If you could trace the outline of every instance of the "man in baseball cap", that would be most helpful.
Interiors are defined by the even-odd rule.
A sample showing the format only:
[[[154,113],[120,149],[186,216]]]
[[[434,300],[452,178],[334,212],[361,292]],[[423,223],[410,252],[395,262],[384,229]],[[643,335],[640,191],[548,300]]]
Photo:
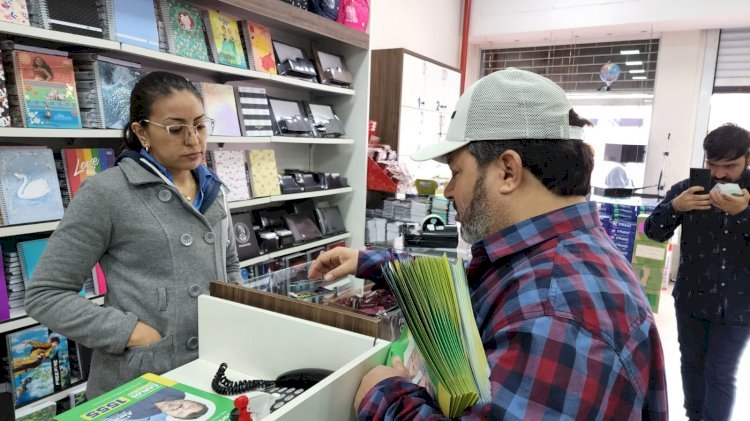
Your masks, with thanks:
[[[490,367],[492,401],[467,408],[463,416],[469,419],[667,419],[667,400],[663,357],[658,331],[638,278],[601,226],[595,203],[587,202],[594,153],[582,140],[582,126],[589,123],[574,112],[563,90],[550,80],[530,72],[510,68],[492,73],[473,84],[458,100],[446,138],[411,155],[414,160],[436,159],[449,165],[453,176],[444,193],[454,201],[464,240],[473,243],[468,275],[474,312]],[[395,362],[392,367],[378,366],[363,378],[354,403],[359,420],[440,419],[438,405],[425,389],[410,382],[402,364]],[[350,274],[382,282],[381,263],[396,257],[390,252],[359,251],[339,248],[319,256],[309,274],[331,280]]]

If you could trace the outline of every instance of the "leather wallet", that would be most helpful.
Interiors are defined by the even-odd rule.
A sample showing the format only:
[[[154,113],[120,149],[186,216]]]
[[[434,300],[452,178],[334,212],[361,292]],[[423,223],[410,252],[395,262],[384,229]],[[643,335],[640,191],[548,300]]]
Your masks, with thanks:
[[[300,78],[311,81],[317,82],[317,74],[314,65],[309,59],[303,58],[296,58],[283,61],[277,67],[278,73],[282,75]]]
[[[298,116],[294,116],[290,118],[283,118],[278,121],[279,129],[282,134],[304,134],[311,133],[313,129],[309,121],[306,117]]]
[[[293,236],[293,232],[287,229],[278,229],[274,231],[278,238],[279,244],[279,248],[284,248],[292,246],[294,244],[295,240]]]
[[[282,210],[260,210],[258,213],[261,222],[261,226],[264,230],[268,230],[273,228],[284,227],[284,221],[283,217],[287,213]]]
[[[263,231],[259,233],[260,242],[260,246],[266,253],[278,250],[279,248],[279,240],[278,236],[275,232],[271,231]]]
[[[261,253],[253,226],[253,221],[251,213],[247,212],[240,213],[234,214],[232,216],[235,243],[239,261],[246,260],[259,256]]]
[[[342,121],[335,117],[325,122],[321,123],[315,125],[316,130],[324,137],[340,137],[345,134],[345,130]]]
[[[322,234],[327,236],[336,234],[346,232],[346,228],[344,223],[343,218],[338,206],[333,206],[329,207],[317,208],[316,211],[321,228]]]
[[[313,221],[308,216],[299,214],[291,214],[284,217],[288,227],[291,231],[294,238],[295,243],[305,242],[322,238],[322,233]]]
[[[353,83],[353,79],[351,73],[344,68],[337,66],[338,67],[324,69],[323,73],[322,82],[324,84],[332,84],[341,86],[345,87],[349,87]]]
[[[282,194],[297,193],[302,192],[303,188],[297,184],[293,175],[288,174],[279,175],[279,182]]]
[[[319,183],[317,183],[315,179],[313,174],[307,173],[297,173],[295,176],[297,183],[303,187],[304,191],[317,191],[322,189]]]

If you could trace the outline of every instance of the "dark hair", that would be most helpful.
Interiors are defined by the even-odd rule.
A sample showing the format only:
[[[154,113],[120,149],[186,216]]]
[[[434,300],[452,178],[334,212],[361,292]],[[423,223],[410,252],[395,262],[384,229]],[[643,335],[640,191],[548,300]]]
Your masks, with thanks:
[[[726,123],[707,134],[703,143],[703,147],[706,153],[706,158],[713,160],[734,160],[743,157],[747,157],[750,152],[750,132],[735,124],[731,123]]]
[[[130,149],[138,152],[143,148],[138,138],[131,128],[132,123],[141,121],[148,118],[151,113],[153,103],[162,98],[167,97],[178,91],[187,91],[193,93],[202,103],[202,96],[195,86],[184,77],[170,72],[156,71],[148,74],[138,81],[132,90],[130,102],[130,118],[124,130],[122,149]]]
[[[58,344],[60,343],[60,338],[56,336],[51,336],[49,339],[50,341],[55,342]]]
[[[505,151],[514,150],[520,155],[523,165],[550,191],[561,196],[584,196],[590,193],[590,181],[594,163],[593,149],[581,140],[574,139],[564,140],[536,139],[519,139],[517,140],[500,140],[473,142],[469,144],[468,151],[478,162],[480,169],[484,169]],[[578,127],[591,126],[591,122],[579,116],[572,108],[569,113],[569,125]]]
[[[35,56],[32,60],[32,68],[36,68],[40,67],[46,70],[49,74],[51,78],[54,78],[54,74],[51,68],[41,56]],[[38,66],[37,67],[36,60],[36,59],[40,59],[42,65]]]
[[[200,417],[208,412],[208,408],[205,404],[198,402],[194,401],[190,401],[202,406],[202,409],[200,409],[184,416],[185,417],[181,417],[181,419],[192,420],[192,419],[196,419]]]

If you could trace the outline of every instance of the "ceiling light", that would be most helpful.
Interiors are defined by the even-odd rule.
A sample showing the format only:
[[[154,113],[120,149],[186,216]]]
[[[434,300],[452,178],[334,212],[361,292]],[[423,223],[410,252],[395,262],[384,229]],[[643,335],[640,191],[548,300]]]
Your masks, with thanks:
[[[629,70],[629,73],[634,74],[640,74],[645,73],[645,70],[641,69],[636,69],[632,70]]]
[[[636,54],[640,54],[640,51],[638,50],[621,50],[620,53],[622,55]]]
[[[632,79],[635,80],[645,80],[648,78],[645,76],[633,76]]]
[[[625,64],[629,66],[636,66],[641,65],[644,63],[641,61],[627,61]]]

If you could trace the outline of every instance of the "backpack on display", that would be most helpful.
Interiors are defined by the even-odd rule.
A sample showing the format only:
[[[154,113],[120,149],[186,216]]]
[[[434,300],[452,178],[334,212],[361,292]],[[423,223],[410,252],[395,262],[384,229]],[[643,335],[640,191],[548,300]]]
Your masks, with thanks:
[[[368,0],[341,0],[337,22],[361,31],[366,31],[369,19],[369,4]]]

